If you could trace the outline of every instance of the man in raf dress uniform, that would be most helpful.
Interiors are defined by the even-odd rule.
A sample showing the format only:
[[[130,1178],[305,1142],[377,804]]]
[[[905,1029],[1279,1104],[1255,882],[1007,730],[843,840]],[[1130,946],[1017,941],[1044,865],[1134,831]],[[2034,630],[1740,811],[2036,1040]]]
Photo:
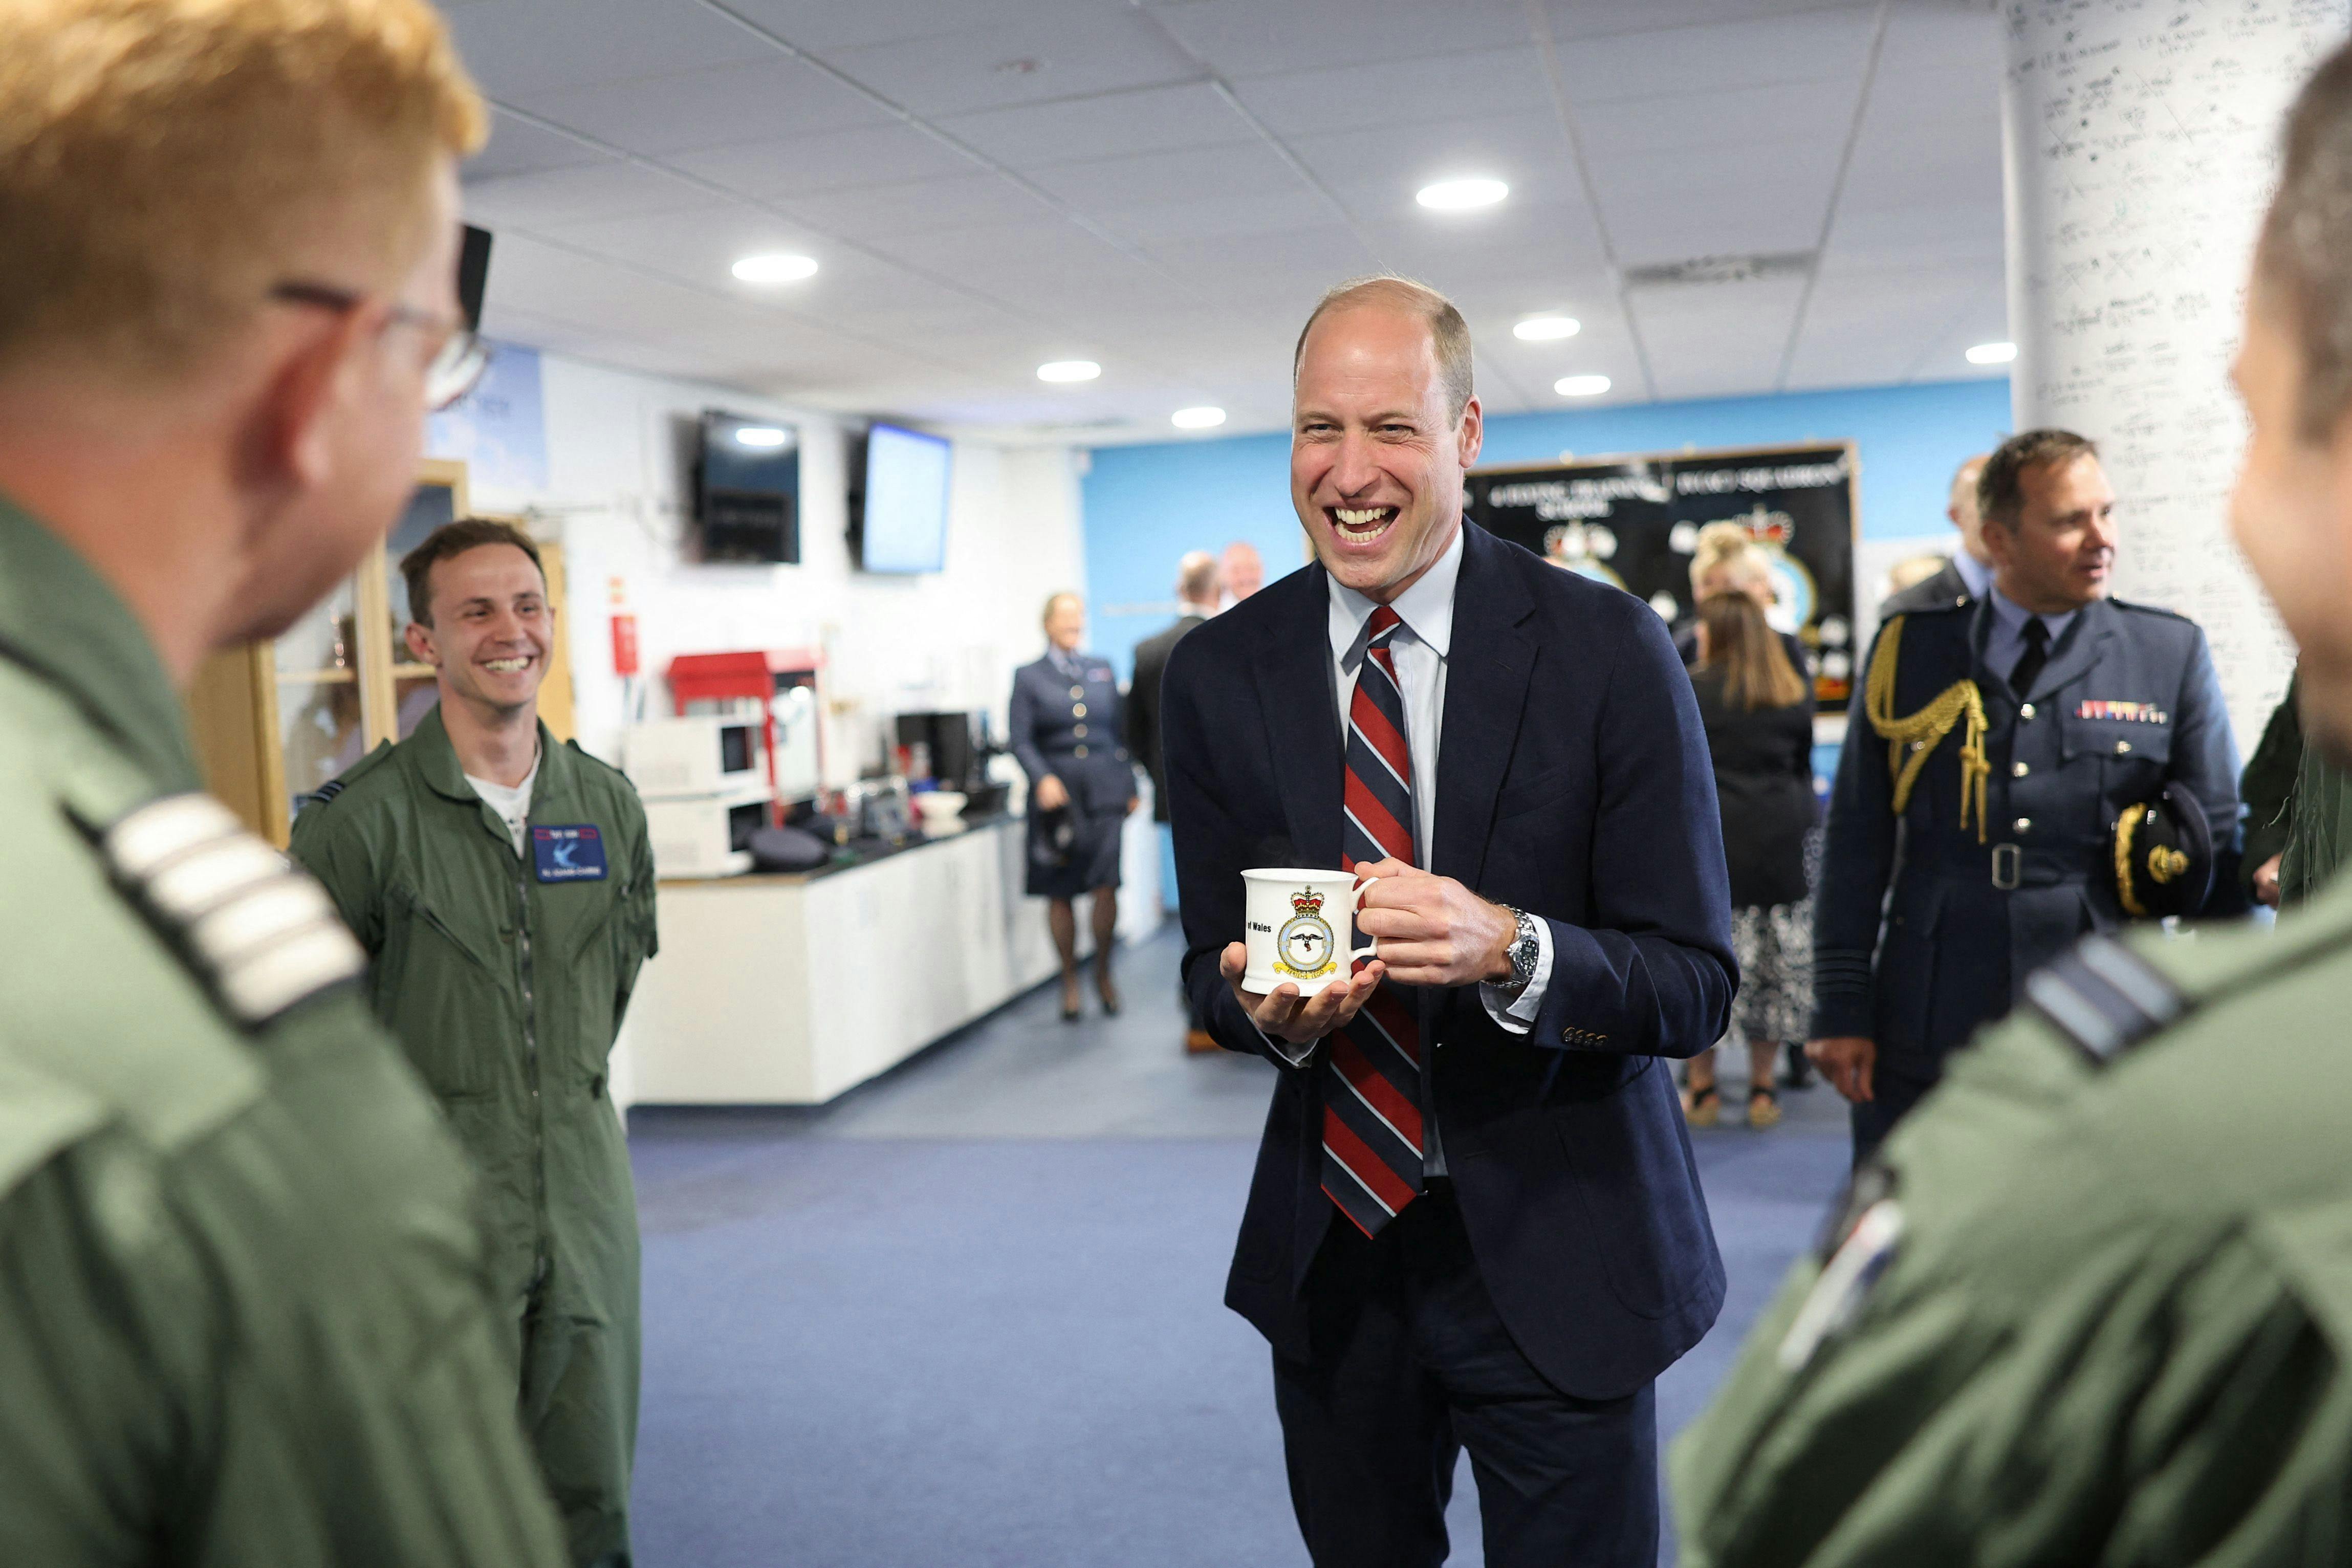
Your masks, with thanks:
[[[2114,931],[2127,916],[2113,884],[2114,831],[2126,806],[2155,801],[2168,786],[2195,803],[2214,847],[2212,912],[2237,905],[2238,766],[2215,670],[2201,631],[2182,616],[2107,597],[2116,538],[2113,494],[2089,440],[2046,429],[2013,437],[1988,458],[1979,480],[1984,540],[1996,563],[1992,588],[1981,601],[1901,615],[1883,626],[1854,697],[1828,824],[1814,936],[1815,1011],[1809,1052],[1852,1105],[1857,1162],[1941,1076],[1944,1059],[1980,1025],[2006,1012],[2024,978],[2090,931]]]
[[[2341,1563],[2352,1557],[2352,1164],[2343,1158],[2342,1109],[2352,1090],[2343,1018],[2352,990],[2352,885],[2337,880],[2270,931],[2210,932],[2182,942],[2143,925],[2117,939],[2097,935],[2026,984],[2024,1006],[1957,1062],[1948,1085],[1892,1136],[1824,1238],[1823,1258],[1795,1268],[1713,1407],[1675,1448],[1673,1469],[1685,1568],[1788,1565],[2255,1564]],[[2352,50],[2325,63],[2291,113],[2284,178],[2259,249],[2237,377],[2252,435],[2231,510],[2235,535],[2300,646],[2305,728],[2338,765],[2352,756]]]
[[[0,1563],[14,1568],[554,1568],[560,1531],[517,1425],[485,1289],[485,1261],[465,1156],[357,993],[363,960],[318,887],[205,794],[180,693],[212,651],[281,633],[383,540],[413,483],[425,409],[457,396],[481,363],[457,304],[457,158],[480,145],[485,113],[430,8],[409,0],[19,0],[0,8]]]

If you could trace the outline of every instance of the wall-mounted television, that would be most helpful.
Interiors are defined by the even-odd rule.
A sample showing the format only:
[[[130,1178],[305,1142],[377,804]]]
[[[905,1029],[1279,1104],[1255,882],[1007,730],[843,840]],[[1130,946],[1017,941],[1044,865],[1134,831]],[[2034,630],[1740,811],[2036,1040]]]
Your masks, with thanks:
[[[859,451],[853,454],[852,474],[856,488],[851,498],[851,541],[861,568],[871,573],[916,574],[943,570],[949,510],[951,447],[947,438],[877,422],[869,427]]]
[[[701,416],[694,476],[695,514],[700,535],[700,558],[707,563],[796,563],[801,560],[799,532],[799,433],[794,426],[780,421],[707,410]]]

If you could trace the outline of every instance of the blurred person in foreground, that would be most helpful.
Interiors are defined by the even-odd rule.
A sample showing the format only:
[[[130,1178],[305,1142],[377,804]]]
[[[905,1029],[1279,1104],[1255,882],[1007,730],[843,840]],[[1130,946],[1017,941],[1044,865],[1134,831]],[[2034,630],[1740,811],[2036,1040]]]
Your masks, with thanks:
[[[2028,983],[2025,1006],[1955,1062],[1951,1076],[1858,1177],[1817,1258],[1796,1268],[1711,1410],[1675,1447],[1674,1485],[1685,1565],[2291,1564],[2352,1561],[2352,1165],[2343,1158],[2343,1108],[2352,1094],[2343,1014],[2352,992],[2352,886],[2337,882],[2269,932],[2209,931],[2186,942],[2148,929],[2088,940]],[[2302,712],[2309,740],[2340,764],[2352,756],[2352,49],[2326,60],[2290,111],[2283,177],[2260,239],[2236,377],[2252,427],[2230,518],[2237,542],[2302,649]]]
[[[1050,595],[1041,621],[1048,643],[1044,657],[1015,671],[1009,706],[1008,743],[1027,777],[1025,893],[1048,900],[1049,930],[1059,957],[1062,1019],[1076,1023],[1083,1010],[1075,900],[1091,894],[1090,918],[1097,992],[1105,1015],[1118,1015],[1122,1001],[1113,975],[1124,821],[1138,805],[1134,768],[1124,740],[1120,694],[1110,664],[1082,650],[1086,630],[1085,603],[1073,592]]]
[[[1163,848],[1163,863],[1172,867],[1170,806],[1160,735],[1160,687],[1168,658],[1178,641],[1218,612],[1221,579],[1217,559],[1204,552],[1191,552],[1180,559],[1176,586],[1180,615],[1170,626],[1135,645],[1132,675],[1125,700],[1127,748],[1131,758],[1144,768],[1154,787],[1154,815]],[[1220,1048],[1197,1016],[1192,1016],[1188,1027],[1187,1050],[1198,1053]],[[1163,894],[1172,903],[1176,889],[1171,879]]]
[[[1814,706],[1811,690],[1751,595],[1727,591],[1699,601],[1694,688],[1712,760],[1729,879],[1734,948],[1741,977],[1724,1045],[1745,1039],[1750,1064],[1746,1119],[1752,1128],[1769,1128],[1780,1120],[1772,1071],[1783,1043],[1801,1040],[1810,1024],[1811,908],[1804,849],[1816,816],[1811,759]],[[1714,1127],[1721,1115],[1714,1047],[1690,1060],[1684,1110],[1693,1126]]]
[[[1295,348],[1291,500],[1317,560],[1188,636],[1174,651],[1163,689],[1190,992],[1222,1046],[1266,1057],[1279,1070],[1224,1298],[1268,1339],[1293,1505],[1311,1558],[1323,1568],[1433,1568],[1448,1555],[1446,1512],[1458,1454],[1469,1452],[1490,1568],[1567,1563],[1653,1568],[1657,1555],[1656,1377],[1704,1335],[1721,1304],[1725,1279],[1665,1058],[1690,1057],[1721,1035],[1737,984],[1712,778],[1692,693],[1659,618],[1639,599],[1554,566],[1465,520],[1464,482],[1484,438],[1468,325],[1454,304],[1421,284],[1387,276],[1337,286],[1312,310]],[[1263,996],[1244,990],[1243,870],[1261,867],[1340,868],[1368,881],[1356,926],[1378,956],[1309,998],[1286,982]]]
[[[1983,539],[1983,521],[1977,497],[1978,481],[1990,454],[1979,454],[1964,460],[1953,475],[1946,515],[1959,535],[1959,545],[1937,572],[1888,595],[1879,605],[1879,620],[1912,611],[1948,606],[1960,606],[1984,596],[1991,583],[1994,563]]]
[[[571,742],[557,743],[537,713],[556,628],[537,544],[512,524],[469,517],[438,527],[401,561],[413,619],[404,632],[408,656],[435,670],[436,698],[404,741],[381,746],[311,796],[293,824],[291,852],[324,886],[370,957],[369,1000],[444,1108],[482,1180],[493,1296],[523,1420],[579,1563],[615,1568],[630,1562],[628,1510],[640,1379],[639,1233],[625,1133],[606,1089],[610,1055],[642,964],[656,952],[655,875],[643,808],[627,779]]]
[[[2120,533],[2114,494],[2092,442],[2072,432],[2046,428],[2014,436],[1989,457],[1979,480],[1984,542],[1997,565],[1984,599],[1908,612],[1883,624],[1855,690],[1829,814],[1814,917],[1814,1012],[1808,1053],[1849,1102],[1857,1163],[1940,1077],[1944,1060],[1982,1024],[2006,1013],[2027,977],[2090,931],[2113,931],[2133,918],[2239,911],[2235,876],[2241,838],[2234,748],[2213,661],[2201,629],[2179,615],[2109,597]],[[2164,819],[2158,832],[2189,844],[2178,874],[2138,888],[2118,878],[2151,811]]]
[[[0,16],[0,1563],[51,1568],[131,1564],[544,1568],[563,1562],[559,1528],[515,1419],[511,1365],[499,1348],[465,1154],[361,998],[364,960],[322,891],[203,792],[181,696],[209,653],[281,633],[382,542],[413,488],[425,412],[461,394],[480,360],[458,309],[456,160],[481,143],[485,111],[433,11],[414,0],[11,0]]]

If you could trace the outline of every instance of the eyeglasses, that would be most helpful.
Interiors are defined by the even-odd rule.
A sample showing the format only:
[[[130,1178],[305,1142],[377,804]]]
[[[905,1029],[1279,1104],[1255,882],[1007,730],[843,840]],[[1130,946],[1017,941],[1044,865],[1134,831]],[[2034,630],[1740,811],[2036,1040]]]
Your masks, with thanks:
[[[489,346],[473,330],[448,318],[395,302],[388,307],[387,321],[441,335],[441,343],[425,373],[425,402],[427,412],[442,412],[460,400],[477,385],[490,359]],[[321,284],[291,280],[275,285],[269,292],[273,300],[343,311],[352,310],[366,302],[366,295]]]

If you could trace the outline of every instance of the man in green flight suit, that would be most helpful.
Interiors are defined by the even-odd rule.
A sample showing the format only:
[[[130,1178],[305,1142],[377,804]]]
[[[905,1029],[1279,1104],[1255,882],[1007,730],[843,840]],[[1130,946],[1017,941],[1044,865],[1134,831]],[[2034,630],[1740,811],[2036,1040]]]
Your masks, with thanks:
[[[2095,937],[2029,982],[2020,1009],[1957,1059],[1946,1081],[1864,1166],[1817,1260],[1795,1270],[1711,1410],[1675,1448],[1673,1468],[1685,1564],[2249,1564],[2352,1561],[2352,1163],[2344,1158],[2343,1109],[2352,1093],[2343,1016],[2352,992],[2352,884],[2339,879],[2264,931]],[[2322,65],[2287,121],[2284,176],[2259,245],[2236,378],[2252,424],[2231,518],[2234,535],[2298,643],[2305,737],[2341,764],[2352,755],[2352,48]]]
[[[0,8],[0,1563],[43,1568],[556,1568],[562,1538],[506,1394],[469,1176],[454,1140],[357,993],[362,961],[320,889],[204,793],[180,694],[210,652],[281,632],[383,539],[412,480],[425,411],[461,392],[479,361],[456,302],[457,158],[481,143],[485,113],[434,12],[415,0],[14,0]]]
[[[628,781],[572,743],[556,743],[536,713],[554,632],[537,545],[511,525],[469,518],[439,528],[401,563],[413,618],[405,635],[411,656],[436,668],[440,701],[397,746],[380,747],[305,805],[294,823],[292,852],[320,879],[370,956],[369,997],[444,1107],[484,1180],[494,1295],[520,1381],[520,1411],[581,1565],[628,1563],[627,1502],[639,1392],[639,1241],[625,1138],[608,1094],[608,1057],[641,964],[656,952],[654,874],[643,809]]]

